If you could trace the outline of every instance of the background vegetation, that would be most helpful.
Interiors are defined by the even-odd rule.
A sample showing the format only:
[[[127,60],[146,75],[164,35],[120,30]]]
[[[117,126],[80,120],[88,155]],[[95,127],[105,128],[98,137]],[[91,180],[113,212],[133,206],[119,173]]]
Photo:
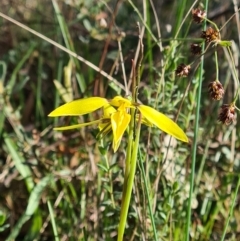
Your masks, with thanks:
[[[132,64],[139,41],[137,22],[145,29],[143,37],[144,51],[139,92],[139,99],[144,103],[156,108],[173,119],[185,130],[190,140],[189,145],[171,140],[168,136],[156,129],[143,128],[141,135],[141,157],[146,175],[152,210],[159,240],[185,240],[190,173],[195,172],[190,233],[191,240],[240,240],[240,214],[239,195],[234,199],[239,183],[240,152],[239,126],[237,122],[227,127],[217,121],[219,110],[222,103],[230,103],[239,85],[233,80],[230,62],[224,48],[218,47],[219,78],[226,90],[223,101],[217,102],[212,101],[208,93],[208,84],[215,80],[216,72],[213,47],[209,49],[205,55],[202,76],[198,70],[200,59],[196,60],[191,69],[191,74],[186,78],[178,78],[174,72],[180,63],[190,63],[197,58],[190,53],[190,44],[202,42],[200,38],[203,27],[192,22],[191,13],[194,1],[186,0],[151,1],[75,0],[0,0],[0,11],[66,47],[102,69],[118,81],[111,81],[85,64],[71,57],[60,49],[0,17],[0,220],[0,240],[116,240],[120,209],[123,180],[123,172],[126,142],[124,138],[117,153],[112,153],[110,136],[99,142],[96,138],[96,131],[92,128],[63,132],[52,131],[54,126],[73,124],[98,117],[101,113],[97,112],[83,118],[65,118],[53,119],[46,116],[55,108],[69,100],[92,96],[112,97],[120,93],[124,96],[125,92],[118,83],[123,84],[123,72],[119,54],[122,53],[127,79],[130,86]],[[149,216],[147,197],[139,161],[125,235],[125,240],[154,240],[152,226]],[[207,16],[220,27],[225,25],[221,32],[222,39],[232,40],[235,63],[238,71],[240,38],[239,15],[234,15],[240,1],[213,0],[209,1]],[[200,116],[197,140],[196,167],[192,170],[192,144],[194,140],[194,128],[196,117],[196,99],[201,78],[203,79],[201,93]],[[195,1],[195,7],[204,7],[205,2]]]

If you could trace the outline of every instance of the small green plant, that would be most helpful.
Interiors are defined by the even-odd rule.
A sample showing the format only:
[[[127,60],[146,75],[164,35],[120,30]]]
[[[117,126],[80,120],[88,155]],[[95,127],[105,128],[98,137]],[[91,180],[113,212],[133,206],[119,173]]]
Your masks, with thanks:
[[[49,114],[50,117],[69,116],[79,116],[90,113],[100,108],[103,108],[103,115],[99,120],[63,127],[56,127],[55,130],[66,130],[84,127],[89,125],[98,124],[99,132],[98,136],[105,136],[109,133],[112,133],[113,137],[113,149],[115,153],[117,151],[122,140],[123,133],[128,129],[128,136],[127,153],[125,161],[124,180],[124,184],[122,197],[121,212],[118,231],[118,241],[122,241],[124,236],[124,231],[126,224],[127,216],[129,208],[138,157],[139,141],[141,129],[141,123],[151,127],[156,126],[163,131],[184,142],[188,142],[188,138],[182,129],[173,121],[165,115],[150,107],[139,103],[136,97],[139,94],[135,91],[139,86],[133,83],[133,99],[131,100],[118,96],[117,96],[110,100],[99,97],[92,97],[73,101],[65,104],[57,108]],[[158,238],[156,232],[154,223],[152,223],[156,241]],[[138,72],[138,76],[140,76],[140,72]]]

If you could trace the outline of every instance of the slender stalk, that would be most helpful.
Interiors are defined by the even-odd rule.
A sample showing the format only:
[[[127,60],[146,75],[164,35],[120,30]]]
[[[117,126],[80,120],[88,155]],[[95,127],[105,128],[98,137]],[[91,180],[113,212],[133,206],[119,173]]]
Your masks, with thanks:
[[[196,160],[197,146],[197,142],[199,126],[200,107],[201,101],[202,82],[203,70],[204,58],[202,55],[199,73],[199,82],[197,100],[196,112],[194,130],[194,137],[192,153],[191,176],[190,174],[190,186],[188,203],[187,212],[187,219],[185,235],[185,241],[189,241],[189,237],[191,222],[191,204],[193,195],[194,185],[195,170]],[[207,12],[208,4],[208,0],[206,0],[205,3],[206,8],[206,12]],[[206,43],[203,43],[202,48],[202,52],[204,52],[205,44]],[[206,20],[204,25],[204,28],[206,28]]]
[[[140,132],[141,126],[141,114],[139,114],[138,127],[137,125],[136,134],[135,140],[133,144],[133,149],[131,161],[131,166],[129,174],[127,178],[127,188],[121,208],[120,221],[118,231],[118,241],[122,241],[126,224],[128,211],[131,197],[133,186],[136,168],[137,160],[138,149],[139,143]]]
[[[147,179],[146,177],[144,168],[143,163],[142,156],[140,151],[140,147],[139,150],[140,165],[141,171],[144,183],[144,185],[147,197],[148,203],[149,212],[152,226],[154,235],[154,240],[156,241],[160,241],[160,239],[158,239],[157,234],[156,228],[154,220],[153,212],[151,206],[151,202],[149,193],[148,188]]]
[[[125,68],[123,55],[122,51],[121,42],[122,38],[120,36],[117,41],[118,43],[119,54],[122,70],[124,83],[125,89],[125,93],[127,97],[129,94],[127,82],[127,80]]]
[[[124,183],[123,196],[124,198],[124,193],[127,187],[124,185],[127,185],[127,179],[129,174],[131,158],[132,148],[132,144],[134,136],[135,118],[134,119],[135,114],[135,110],[133,109],[130,110],[131,116],[131,120],[129,128],[128,145],[127,149],[127,153],[125,170]],[[133,99],[136,95],[136,77],[135,68],[135,64],[134,62],[132,63],[133,75],[132,93],[132,97]]]
[[[196,159],[197,147],[197,143],[199,124],[199,120],[200,106],[201,94],[202,86],[203,66],[203,57],[201,61],[201,64],[199,74],[199,82],[197,98],[197,102],[195,118],[194,133],[194,137],[192,153],[191,176],[190,174],[190,186],[188,203],[187,214],[186,234],[186,236],[185,241],[189,241],[189,237],[191,222],[191,205],[193,194],[194,185],[195,169]]]
[[[136,135],[135,130],[136,111],[135,109],[131,109],[131,120],[129,130],[128,144],[126,162],[124,180],[124,185],[123,190],[121,210],[119,226],[118,231],[118,241],[122,240],[123,239],[124,231],[126,224],[127,217],[130,201],[134,178],[135,177],[130,175],[135,175],[136,163],[135,157],[134,156],[134,152],[138,152],[139,135],[138,138],[134,136]],[[137,71],[137,79],[136,76],[135,69],[135,65],[134,61],[132,65],[133,73],[132,96],[132,97],[135,103],[137,101],[138,87],[140,80],[140,75],[141,65],[143,57],[143,48],[142,39],[140,33],[140,27],[138,22],[139,36],[139,40],[141,53]],[[140,123],[141,123],[141,115],[139,118]],[[139,124],[138,128],[140,128],[140,124]],[[131,181],[130,177],[133,178]],[[136,146],[136,141],[137,143],[137,147]],[[133,148],[137,148],[137,149],[136,150]],[[134,141],[134,145],[133,147],[133,143]],[[137,159],[137,155],[136,153],[136,157]]]
[[[135,96],[133,96],[135,102],[137,102],[138,89],[141,77],[141,71],[143,56],[144,47],[141,36],[140,33],[141,35],[141,29],[139,23],[137,23],[137,24],[139,31],[139,36],[140,50],[140,54],[138,63],[137,72],[136,85]]]
[[[238,75],[236,69],[234,59],[232,55],[232,51],[231,51],[230,47],[227,47],[228,52],[230,56],[232,62],[233,76],[238,83],[238,86],[240,82],[239,81]],[[234,105],[237,100],[239,92],[239,88],[238,87],[234,97],[233,104],[234,102]]]
[[[221,39],[220,35],[220,31],[217,25],[212,21],[206,18],[204,18],[204,19],[215,27],[215,29],[219,32],[219,36]]]
[[[134,117],[135,111],[136,110],[131,109],[131,120],[129,128],[128,142],[126,158],[125,166],[124,183],[123,190],[122,201],[124,201],[125,194],[127,189],[127,184],[130,168],[131,160],[132,148],[133,138],[135,121],[133,117]]]
[[[56,220],[54,216],[54,212],[53,207],[50,201],[48,199],[47,204],[50,216],[52,227],[55,239],[55,241],[60,241],[57,227],[56,222]]]
[[[217,51],[215,48],[215,57],[216,71],[216,80],[219,81],[219,74],[218,61]]]
[[[151,36],[147,30],[146,39],[147,37],[147,55],[146,55],[149,65],[150,66],[154,66],[153,59],[153,52],[152,50],[153,46]],[[150,17],[152,12],[150,10],[150,5],[148,1],[146,1],[147,9],[147,25],[150,26],[151,26],[151,17]],[[152,86],[154,84],[153,73],[153,68],[149,68],[149,77],[150,85]]]

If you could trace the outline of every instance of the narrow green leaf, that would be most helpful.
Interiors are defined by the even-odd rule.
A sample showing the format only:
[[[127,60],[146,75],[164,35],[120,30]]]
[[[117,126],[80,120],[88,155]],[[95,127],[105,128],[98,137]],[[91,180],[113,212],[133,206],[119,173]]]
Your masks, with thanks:
[[[46,187],[46,186],[50,184],[50,183],[53,179],[52,175],[47,175],[49,176],[44,177],[34,188],[31,193],[28,201],[28,205],[25,212],[18,221],[11,231],[11,233],[6,240],[6,241],[10,241],[15,240],[15,239],[18,235],[22,227],[31,217],[33,215],[39,204],[39,203],[42,193]]]
[[[94,121],[85,123],[77,124],[69,126],[57,127],[54,128],[54,130],[62,131],[65,130],[69,130],[83,127],[85,126],[97,124],[101,122],[101,119]]]
[[[106,167],[100,163],[98,163],[97,166],[107,173],[110,171],[106,168],[108,167]]]
[[[54,215],[54,209],[50,201],[48,199],[47,203],[48,207],[51,220],[51,222],[52,226],[55,239],[55,241],[59,241],[60,240],[59,238],[58,231]]]
[[[26,165],[24,164],[24,160],[23,158],[16,149],[16,145],[14,141],[5,133],[3,137],[4,139],[4,141],[8,149],[9,154],[10,154],[17,169],[25,181],[27,186],[28,191],[30,191],[33,189],[34,185],[34,183],[32,177],[31,178],[32,174],[30,168]]]

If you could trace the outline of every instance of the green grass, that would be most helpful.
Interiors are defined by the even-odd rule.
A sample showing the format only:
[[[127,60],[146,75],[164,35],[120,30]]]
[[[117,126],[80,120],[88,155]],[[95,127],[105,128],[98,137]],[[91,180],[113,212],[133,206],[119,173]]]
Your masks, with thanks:
[[[156,129],[142,126],[133,188],[124,236],[124,240],[170,240],[174,241],[191,240],[238,240],[240,231],[240,216],[238,200],[239,180],[240,146],[238,116],[232,125],[225,125],[217,121],[221,104],[229,104],[234,100],[239,84],[237,74],[233,68],[231,54],[225,46],[209,47],[201,59],[190,54],[190,44],[202,42],[201,35],[204,24],[196,24],[192,21],[191,9],[200,3],[187,0],[182,4],[178,1],[151,1],[147,3],[139,1],[122,1],[117,5],[112,1],[67,1],[42,1],[34,1],[29,6],[23,1],[19,1],[10,6],[0,2],[1,50],[0,75],[0,240],[117,240],[117,232],[120,218],[128,137],[126,133],[116,154],[112,152],[111,134],[101,140],[97,140],[97,128],[89,127],[63,132],[54,131],[53,127],[73,124],[98,119],[102,114],[98,111],[82,117],[49,118],[47,115],[55,108],[68,101],[97,95],[109,99],[118,94],[124,95],[131,90],[132,59],[139,59],[141,53],[137,51],[139,42],[138,21],[143,34],[144,54],[138,77],[140,79],[138,99],[143,103],[155,108],[177,122],[189,137],[189,144],[182,143]],[[239,20],[230,1],[228,6],[222,1],[203,1],[201,6],[208,10],[207,16],[221,29],[222,40],[233,40],[232,49],[233,59],[239,59],[239,32],[235,22]],[[213,101],[208,92],[208,84],[216,79],[217,75],[226,92],[222,101]],[[191,64],[190,76],[183,78],[176,76],[175,70],[180,63]],[[10,22],[2,14],[6,15],[36,31],[36,34]],[[102,28],[99,21],[101,17],[105,18],[108,27]],[[125,71],[128,88],[126,92],[123,70]],[[120,32],[124,32],[126,37],[119,37]],[[215,6],[224,6],[224,12]],[[238,93],[235,105],[239,106]],[[102,51],[108,45],[107,52]]]

